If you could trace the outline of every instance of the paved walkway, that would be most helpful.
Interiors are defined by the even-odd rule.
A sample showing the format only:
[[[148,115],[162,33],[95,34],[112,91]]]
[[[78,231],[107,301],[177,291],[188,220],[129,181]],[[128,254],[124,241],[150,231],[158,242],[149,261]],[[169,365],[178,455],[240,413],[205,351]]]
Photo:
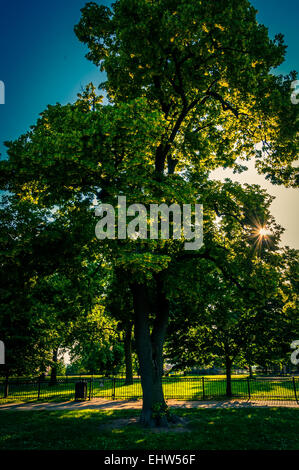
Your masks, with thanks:
[[[0,404],[0,410],[20,410],[24,411],[33,410],[104,410],[113,409],[117,410],[126,409],[141,409],[142,405],[142,400],[117,400],[93,399],[90,401],[83,401],[77,402],[73,401],[57,402],[51,402],[43,403],[39,402],[21,403],[14,403]],[[299,409],[298,404],[294,401],[283,402],[281,401],[253,401],[231,400],[219,401],[215,402],[211,401],[193,401],[171,400],[166,400],[169,406],[188,409],[189,408],[240,408],[263,407],[289,407]]]

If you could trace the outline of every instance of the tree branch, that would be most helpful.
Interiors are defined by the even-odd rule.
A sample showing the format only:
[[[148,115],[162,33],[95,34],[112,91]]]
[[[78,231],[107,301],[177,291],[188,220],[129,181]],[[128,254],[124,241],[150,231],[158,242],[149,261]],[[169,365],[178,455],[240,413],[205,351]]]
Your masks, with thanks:
[[[229,213],[225,212],[221,212],[220,214],[218,207],[216,203],[214,203],[214,210],[216,213],[216,214],[218,217],[225,216],[234,218],[242,227],[243,228],[244,228],[244,224],[236,215]]]
[[[211,91],[207,94],[209,94],[209,96],[213,97],[220,102],[224,111],[230,110],[238,119],[239,116],[239,111],[235,108],[228,102],[224,100],[222,96],[216,92]]]

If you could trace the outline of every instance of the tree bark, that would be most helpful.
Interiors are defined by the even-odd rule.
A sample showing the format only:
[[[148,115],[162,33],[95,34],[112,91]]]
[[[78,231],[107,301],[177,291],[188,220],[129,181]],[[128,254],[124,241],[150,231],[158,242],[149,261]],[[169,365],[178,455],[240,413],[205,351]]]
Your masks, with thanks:
[[[231,373],[232,361],[230,357],[228,356],[225,357],[226,375],[226,396],[228,397],[232,397],[232,393],[231,378]]]
[[[125,368],[126,376],[125,385],[129,385],[133,384],[133,378],[132,357],[132,325],[133,324],[129,323],[126,328],[125,331],[124,345],[125,361]]]
[[[152,358],[152,351],[150,334],[149,311],[149,306],[147,289],[146,285],[134,283],[131,287],[133,297],[134,315],[134,326],[136,346],[139,363],[139,367],[141,379],[141,383],[143,394],[143,405],[141,415],[141,422],[146,426],[153,426],[154,422],[152,414],[153,400],[153,381]]]
[[[163,348],[168,324],[169,312],[169,304],[163,291],[163,284],[159,276],[156,276],[157,302],[157,310],[151,337],[152,347],[153,377],[153,396],[154,406],[161,410],[162,414],[158,417],[160,424],[167,425],[167,416],[163,413],[167,408],[164,396],[162,384],[163,368]],[[159,416],[159,411],[155,411]]]
[[[42,372],[41,374],[40,372],[39,380],[41,381],[45,381],[46,374],[44,373],[46,372]]]
[[[163,361],[163,346],[167,327],[169,311],[168,302],[162,290],[162,282],[157,278],[157,311],[153,327],[151,333],[150,328],[149,314],[150,310],[147,288],[145,284],[139,284],[135,283],[130,286],[133,294],[135,336],[137,353],[139,362],[142,388],[143,394],[143,404],[141,416],[141,423],[146,426],[160,426],[167,425],[168,419],[167,406],[165,402],[162,385]]]
[[[4,392],[4,398],[7,398],[9,394],[9,371],[7,370],[5,375]]]

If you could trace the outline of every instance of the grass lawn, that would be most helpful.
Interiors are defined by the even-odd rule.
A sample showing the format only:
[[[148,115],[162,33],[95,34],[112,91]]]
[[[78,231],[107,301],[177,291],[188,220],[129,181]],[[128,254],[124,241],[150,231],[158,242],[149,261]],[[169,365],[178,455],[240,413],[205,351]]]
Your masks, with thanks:
[[[81,411],[0,411],[0,450],[21,450],[25,449],[48,450],[76,449],[81,450],[117,450],[140,449],[156,450],[160,449],[175,450],[251,450],[255,449],[268,450],[299,450],[299,409],[274,408],[238,409],[200,409],[176,410],[178,415],[188,420],[182,433],[171,430],[161,433],[141,428],[138,424],[125,425],[121,423],[116,427],[106,425],[114,420],[136,417],[140,414],[137,410]]]

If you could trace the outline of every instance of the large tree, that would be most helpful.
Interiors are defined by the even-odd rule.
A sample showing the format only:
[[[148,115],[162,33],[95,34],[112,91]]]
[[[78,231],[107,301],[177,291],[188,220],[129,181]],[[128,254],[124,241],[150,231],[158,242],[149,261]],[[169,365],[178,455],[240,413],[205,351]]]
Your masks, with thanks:
[[[295,185],[297,181],[292,163],[295,158],[296,107],[291,105],[289,97],[290,82],[296,76],[276,77],[271,71],[283,61],[285,48],[281,34],[269,40],[267,29],[256,21],[256,11],[247,0],[197,1],[162,0],[154,2],[146,0],[117,0],[110,9],[90,2],[82,10],[82,17],[75,29],[78,38],[89,46],[88,58],[108,74],[103,86],[111,103],[104,107],[90,87],[74,104],[50,106],[27,134],[8,144],[9,160],[1,164],[1,186],[16,192],[22,197],[29,193],[40,204],[48,207],[76,200],[77,210],[81,209],[83,201],[91,202],[95,195],[99,202],[110,202],[116,207],[118,195],[126,195],[129,203],[176,203],[181,204],[201,202],[205,203],[204,222],[205,246],[194,254],[183,251],[183,241],[151,240],[107,240],[101,243],[101,249],[112,266],[120,268],[130,280],[134,311],[134,327],[143,391],[142,422],[147,425],[167,423],[161,378],[163,364],[162,353],[169,313],[168,274],[187,259],[194,257],[212,260],[230,277],[243,287],[242,269],[228,262],[232,257],[215,231],[215,215],[225,213],[227,217],[238,217],[245,228],[256,224],[255,211],[258,205],[253,197],[254,191],[223,187],[220,182],[212,183],[208,178],[210,171],[218,167],[230,167],[240,172],[245,168],[236,161],[238,157],[245,159],[256,156],[258,169],[275,183]],[[262,207],[256,211],[262,216],[258,221],[265,223]],[[153,408],[162,410],[153,416]]]

